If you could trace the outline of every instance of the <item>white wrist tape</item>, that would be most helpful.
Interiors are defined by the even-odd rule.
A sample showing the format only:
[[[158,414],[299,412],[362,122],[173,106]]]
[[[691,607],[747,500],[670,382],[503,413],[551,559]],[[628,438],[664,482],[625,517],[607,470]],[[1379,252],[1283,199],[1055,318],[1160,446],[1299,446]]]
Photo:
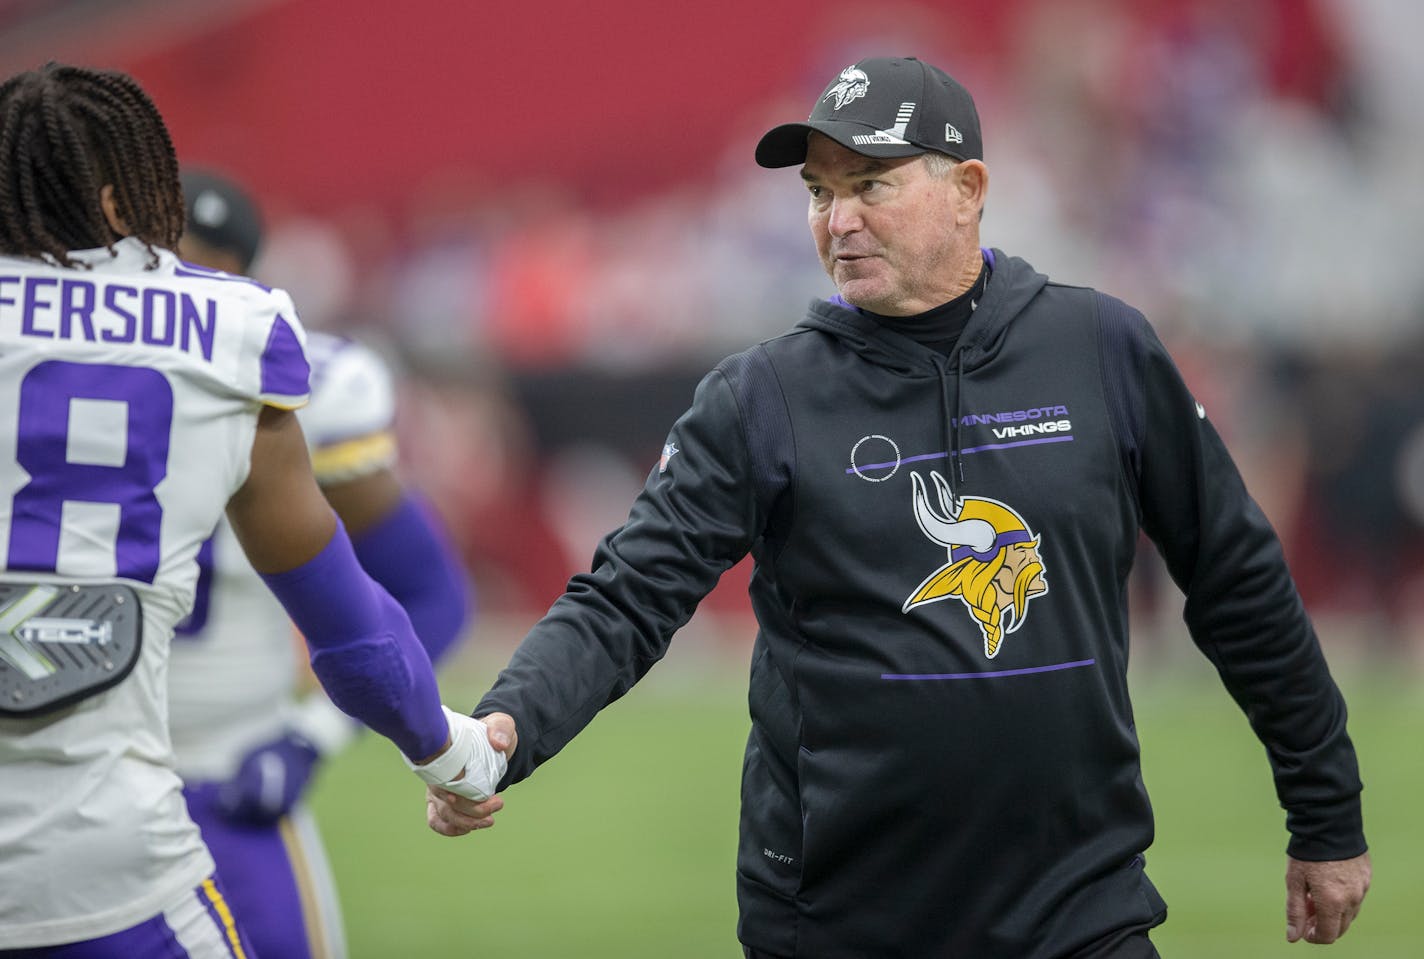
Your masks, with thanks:
[[[451,745],[443,754],[423,765],[417,765],[406,759],[407,764],[418,777],[428,784],[443,788],[458,795],[481,802],[494,794],[507,769],[507,760],[504,754],[495,750],[489,743],[487,725],[482,721],[442,706],[449,724]]]

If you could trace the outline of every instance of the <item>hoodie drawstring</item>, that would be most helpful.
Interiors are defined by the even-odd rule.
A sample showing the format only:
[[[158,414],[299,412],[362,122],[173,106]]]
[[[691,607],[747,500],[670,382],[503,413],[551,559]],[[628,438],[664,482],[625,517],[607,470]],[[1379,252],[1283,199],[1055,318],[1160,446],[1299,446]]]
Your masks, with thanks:
[[[955,376],[955,403],[951,439],[953,464],[957,474],[957,485],[962,487],[966,482],[963,464],[964,456],[961,444],[961,424],[963,404],[963,348],[956,349]]]
[[[951,422],[950,453],[951,459],[952,487],[963,487],[966,483],[963,461],[964,457],[961,439],[961,425],[963,406],[963,373],[965,344],[961,339],[954,351],[954,380],[955,400]],[[991,250],[983,248],[982,253],[986,266],[972,290],[970,306],[971,315],[977,311],[980,299],[984,296],[994,265],[994,258]],[[960,494],[952,488],[951,493],[957,500]]]
[[[946,471],[950,495],[957,502],[961,494],[960,489],[965,483],[961,442],[962,395],[963,389],[962,373],[963,369],[963,349],[955,349],[953,369],[940,366],[941,401],[942,411],[948,426],[948,452],[949,462]],[[954,398],[951,404],[950,387],[951,376],[953,381]]]

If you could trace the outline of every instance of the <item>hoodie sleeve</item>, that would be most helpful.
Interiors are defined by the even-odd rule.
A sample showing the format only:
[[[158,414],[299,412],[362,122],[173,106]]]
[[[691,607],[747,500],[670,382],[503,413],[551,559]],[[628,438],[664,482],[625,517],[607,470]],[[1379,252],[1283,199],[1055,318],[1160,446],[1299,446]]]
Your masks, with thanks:
[[[532,628],[473,715],[504,711],[516,718],[519,745],[501,788],[521,780],[570,741],[603,707],[620,697],[664,655],[673,633],[685,623],[722,574],[748,552],[759,524],[756,490],[750,480],[750,461],[737,399],[721,370],[710,373],[698,386],[692,407],[674,425],[659,464],[653,469],[625,524],[605,537],[595,551],[591,572],[577,574],[543,619]]]
[[[1355,751],[1346,731],[1346,708],[1289,571],[1276,533],[1246,490],[1236,466],[1200,404],[1194,399],[1163,345],[1139,312],[1100,294],[1098,307],[1105,345],[1110,395],[1130,483],[1135,484],[1144,530],[1157,546],[1171,575],[1186,597],[1184,616],[1193,639],[1211,661],[1267,750],[1290,835],[1288,854],[1305,861],[1351,858],[1365,851],[1359,795],[1361,788]]]

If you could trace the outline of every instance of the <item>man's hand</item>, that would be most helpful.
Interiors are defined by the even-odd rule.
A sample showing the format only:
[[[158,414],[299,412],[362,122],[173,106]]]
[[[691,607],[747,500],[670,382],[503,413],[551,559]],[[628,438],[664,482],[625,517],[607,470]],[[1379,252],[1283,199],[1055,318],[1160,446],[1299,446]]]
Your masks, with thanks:
[[[218,808],[225,817],[233,821],[264,825],[272,823],[287,813],[302,795],[320,758],[320,753],[314,744],[297,732],[289,731],[275,739],[255,747],[243,759],[237,771],[230,780],[222,784],[218,793]]]
[[[1286,881],[1287,940],[1292,943],[1303,938],[1309,943],[1330,944],[1342,937],[1359,912],[1364,897],[1370,886],[1371,866],[1368,853],[1355,858],[1337,861],[1309,862],[1288,858]]]
[[[472,831],[494,825],[493,815],[503,808],[503,801],[498,795],[491,795],[487,798],[458,794],[433,783],[427,790],[427,821],[430,828],[439,834],[452,837],[465,835]],[[513,717],[503,713],[493,713],[483,717],[489,745],[506,760],[513,756],[517,743],[517,734]]]
[[[483,721],[442,706],[448,725],[449,733],[445,748],[435,755],[418,762],[407,759],[408,766],[427,784],[481,803],[491,797],[507,769],[507,757],[513,754],[516,739],[512,718],[504,714],[490,714],[500,718],[497,728],[490,727]]]
[[[441,835],[452,837],[463,836],[475,830],[494,826],[493,815],[504,807],[502,798],[496,795],[482,802],[471,800],[435,786],[428,786],[427,791],[427,823],[431,829]]]

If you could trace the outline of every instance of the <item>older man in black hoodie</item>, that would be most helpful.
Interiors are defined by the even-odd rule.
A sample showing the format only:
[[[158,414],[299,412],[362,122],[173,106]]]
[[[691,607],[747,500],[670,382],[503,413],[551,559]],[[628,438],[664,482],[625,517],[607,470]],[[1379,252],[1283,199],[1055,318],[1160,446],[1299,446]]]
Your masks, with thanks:
[[[797,327],[725,360],[703,380],[630,514],[526,639],[474,713],[490,723],[497,749],[519,742],[502,787],[526,777],[647,671],[723,572],[750,551],[756,562],[750,591],[759,626],[753,657],[738,866],[739,934],[748,956],[817,959],[1133,959],[1157,955],[1147,935],[1167,910],[1143,868],[1153,829],[1128,694],[1126,580],[1142,530],[1155,541],[1187,599],[1186,622],[1267,748],[1288,827],[1287,938],[1335,941],[1356,916],[1369,881],[1356,758],[1345,728],[1346,711],[1273,533],[1208,419],[1141,313],[1110,296],[1052,282],[1022,260],[978,245],[988,180],[977,113],[969,93],[941,70],[911,58],[872,58],[847,67],[828,85],[808,120],[773,128],[756,148],[763,167],[801,166],[815,246],[840,295],[812,305]],[[500,800],[477,804],[432,790],[429,821],[439,833],[459,834],[488,823]]]

